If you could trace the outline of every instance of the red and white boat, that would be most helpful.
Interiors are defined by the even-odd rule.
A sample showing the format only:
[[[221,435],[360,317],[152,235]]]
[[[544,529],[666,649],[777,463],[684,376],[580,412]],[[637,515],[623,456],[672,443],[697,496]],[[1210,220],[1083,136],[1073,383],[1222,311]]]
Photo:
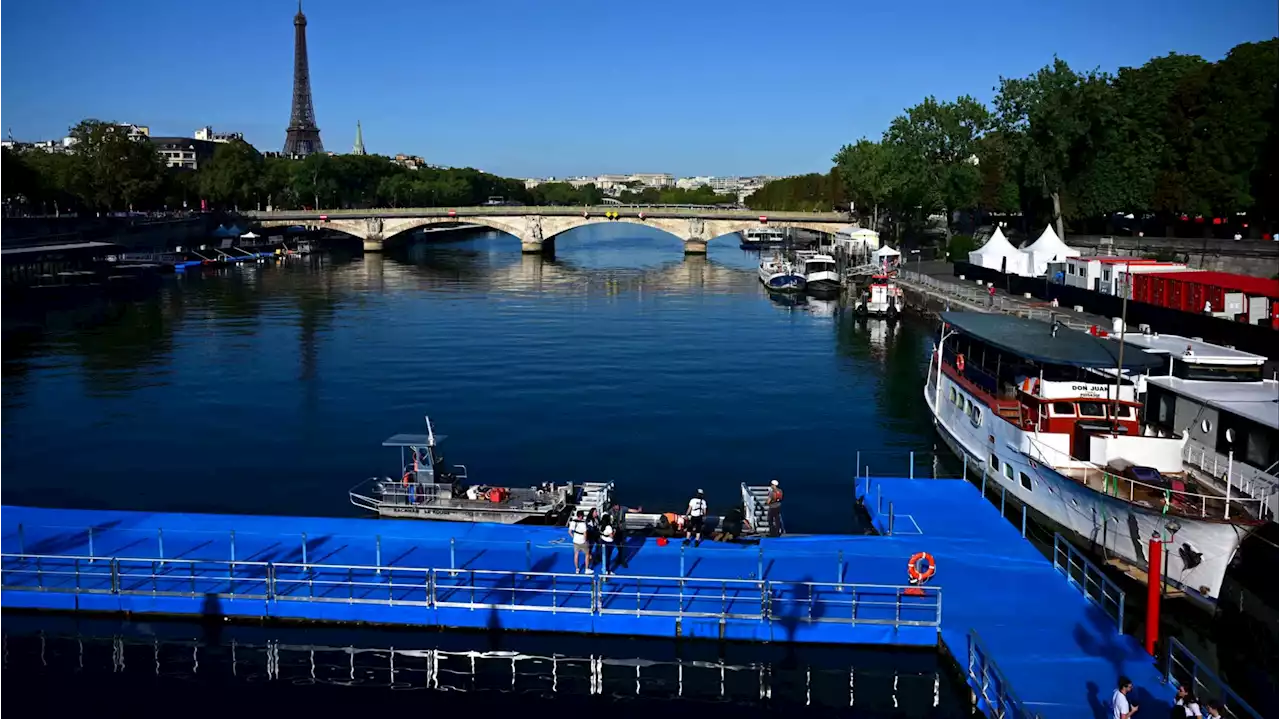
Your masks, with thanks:
[[[924,394],[944,442],[970,465],[982,468],[988,482],[994,482],[1052,526],[1094,548],[1110,562],[1138,577],[1148,569],[1148,543],[1155,534],[1167,543],[1166,581],[1190,595],[1216,603],[1228,565],[1245,537],[1263,523],[1264,500],[1230,494],[1198,482],[1185,469],[1183,457],[1187,437],[1148,436],[1143,432],[1142,409],[1133,380],[1164,365],[1163,359],[1131,346],[1120,361],[1121,343],[1079,331],[1003,314],[944,312],[940,340],[933,350]]]

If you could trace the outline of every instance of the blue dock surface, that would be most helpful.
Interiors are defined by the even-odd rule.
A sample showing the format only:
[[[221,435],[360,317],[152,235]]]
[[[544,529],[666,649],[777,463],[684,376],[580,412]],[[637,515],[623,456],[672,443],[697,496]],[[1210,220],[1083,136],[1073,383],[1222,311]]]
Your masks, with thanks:
[[[896,479],[868,478],[858,489],[878,531],[888,530],[888,505],[893,504],[893,536],[875,537],[877,553],[904,557],[923,550],[933,555],[939,570],[929,584],[944,588],[947,599],[940,636],[947,649],[963,666],[968,658],[971,685],[975,684],[974,665],[988,660],[998,668],[990,680],[994,686],[988,697],[1003,691],[1023,708],[1010,715],[1038,715],[1047,719],[1111,716],[1110,698],[1121,675],[1134,680],[1133,704],[1146,705],[1158,715],[1173,702],[1173,688],[1164,682],[1154,660],[1133,637],[1120,633],[1115,617],[1090,600],[1040,553],[974,486],[964,480]]]
[[[1009,709],[1010,716],[1103,717],[1118,675],[1135,680],[1136,701],[1170,703],[1173,694],[1136,640],[1119,633],[1115,619],[1091,601],[1011,526],[974,486],[963,480],[867,479],[856,488],[878,528],[887,530],[889,503],[893,503],[893,536],[790,536],[747,546],[706,541],[696,547],[632,536],[625,546],[626,566],[612,576],[575,574],[567,529],[395,520],[176,514],[0,507],[3,528],[3,605],[16,608],[294,619],[464,628],[511,629],[618,635],[839,644],[933,646],[941,641],[960,664],[987,711]],[[938,571],[919,596],[907,590],[907,559],[922,550],[936,558]]]

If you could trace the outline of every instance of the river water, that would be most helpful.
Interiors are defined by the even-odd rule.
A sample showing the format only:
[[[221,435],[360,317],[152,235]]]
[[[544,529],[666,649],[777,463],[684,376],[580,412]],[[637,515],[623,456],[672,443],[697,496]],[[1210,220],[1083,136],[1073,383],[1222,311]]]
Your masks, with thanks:
[[[615,480],[623,502],[650,510],[681,509],[695,489],[705,488],[713,513],[737,504],[739,483],[783,482],[791,531],[852,531],[853,479],[859,449],[878,474],[906,464],[909,451],[930,451],[935,443],[921,395],[930,337],[925,325],[856,320],[831,302],[809,301],[793,306],[769,297],[755,277],[756,258],[727,237],[711,243],[709,255],[684,257],[677,239],[630,225],[596,225],[560,238],[555,259],[522,255],[514,238],[487,232],[444,243],[410,245],[386,256],[317,256],[281,265],[246,266],[169,279],[158,296],[97,327],[6,339],[3,360],[4,502],[14,504],[302,515],[351,515],[345,491],[367,476],[396,474],[400,455],[379,443],[395,432],[424,432],[424,415],[430,415],[449,461],[466,465],[473,481],[524,486],[543,481]]]

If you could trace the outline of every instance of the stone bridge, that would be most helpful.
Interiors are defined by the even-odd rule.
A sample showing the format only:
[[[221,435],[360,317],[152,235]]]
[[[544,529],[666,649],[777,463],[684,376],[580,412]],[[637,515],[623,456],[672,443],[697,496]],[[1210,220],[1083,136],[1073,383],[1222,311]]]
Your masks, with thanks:
[[[686,254],[704,254],[709,240],[755,227],[798,228],[833,234],[850,222],[846,213],[763,213],[746,210],[719,210],[707,208],[657,208],[610,206],[588,207],[501,207],[437,208],[249,212],[242,213],[254,224],[263,228],[300,225],[311,228],[339,231],[360,239],[366,252],[379,252],[391,237],[420,228],[438,225],[474,224],[487,227],[512,235],[520,240],[523,253],[553,252],[555,238],[564,232],[591,224],[610,222],[624,222],[657,228],[682,239]]]

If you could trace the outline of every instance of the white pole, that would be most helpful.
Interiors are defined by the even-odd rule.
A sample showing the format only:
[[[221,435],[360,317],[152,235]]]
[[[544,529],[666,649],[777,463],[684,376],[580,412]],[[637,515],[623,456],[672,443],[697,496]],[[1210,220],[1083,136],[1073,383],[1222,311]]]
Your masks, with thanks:
[[[1226,482],[1226,500],[1224,503],[1224,519],[1229,519],[1229,510],[1231,495],[1231,473],[1233,462],[1233,448],[1229,448],[1227,473]]]

